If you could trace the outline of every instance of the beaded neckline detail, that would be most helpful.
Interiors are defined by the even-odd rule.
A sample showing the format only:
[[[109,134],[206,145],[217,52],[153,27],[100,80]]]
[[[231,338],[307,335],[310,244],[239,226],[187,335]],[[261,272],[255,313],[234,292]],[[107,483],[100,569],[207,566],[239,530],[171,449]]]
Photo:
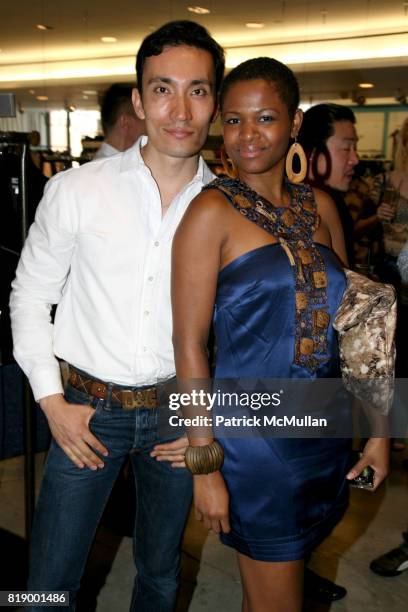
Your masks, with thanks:
[[[313,236],[319,222],[316,205],[312,189],[304,184],[297,185],[285,182],[291,198],[290,207],[276,207],[245,184],[237,179],[219,178],[206,185],[202,190],[215,189],[219,190],[240,214],[275,237],[283,248],[290,262],[294,280],[295,294],[295,330],[294,363],[314,373],[327,359],[327,332],[330,321],[328,310],[327,285],[327,277],[324,260],[313,241]]]

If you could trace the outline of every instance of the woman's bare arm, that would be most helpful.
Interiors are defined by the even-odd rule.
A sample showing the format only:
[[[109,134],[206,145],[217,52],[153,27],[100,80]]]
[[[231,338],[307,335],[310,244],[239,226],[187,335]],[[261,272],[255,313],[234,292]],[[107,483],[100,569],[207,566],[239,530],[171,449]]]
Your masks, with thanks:
[[[213,190],[200,194],[190,205],[176,233],[173,244],[171,285],[173,318],[173,341],[175,356],[177,377],[183,391],[197,389],[197,385],[201,379],[200,388],[209,389],[210,374],[208,360],[207,345],[214,305],[223,244],[226,238],[225,218],[226,203],[222,195]],[[217,471],[207,475],[194,475],[194,501],[196,518],[203,521],[206,527],[216,532],[229,532],[229,496],[221,473]],[[209,444],[213,439],[211,429],[200,430],[198,434],[191,429],[187,433],[190,445],[198,446]],[[194,415],[200,414],[200,408],[194,407]],[[201,411],[205,414],[205,406]]]
[[[347,475],[348,480],[355,478],[366,466],[370,465],[374,470],[375,474],[373,490],[377,489],[388,473],[389,455],[389,440],[386,438],[379,438],[371,437],[367,442],[364,449],[362,458],[360,460]],[[343,264],[348,267],[348,264],[343,231],[338,213],[335,205],[332,199],[326,194],[320,190],[316,190],[315,194],[319,212],[322,221],[330,234],[332,244],[332,248],[336,253]]]
[[[171,290],[173,317],[173,342],[175,354],[177,377],[183,379],[209,378],[207,347],[209,331],[213,313],[222,246],[226,236],[224,218],[225,203],[223,196],[212,190],[201,194],[192,201],[177,230],[173,241],[172,258]]]

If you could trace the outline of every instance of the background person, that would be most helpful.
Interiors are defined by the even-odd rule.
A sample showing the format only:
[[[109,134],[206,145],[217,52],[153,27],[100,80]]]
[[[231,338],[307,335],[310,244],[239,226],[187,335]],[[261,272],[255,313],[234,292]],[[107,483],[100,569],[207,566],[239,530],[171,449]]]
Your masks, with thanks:
[[[402,541],[400,545],[379,556],[370,563],[370,568],[376,575],[389,577],[397,576],[408,569],[408,528],[402,535]],[[403,283],[408,285],[408,242],[406,242],[399,254],[397,262],[398,267],[401,277]]]
[[[395,163],[395,169],[390,172],[381,173],[375,177],[372,188],[367,197],[368,202],[377,207],[377,213],[370,219],[377,227],[381,226],[382,238],[381,258],[379,257],[374,270],[376,274],[382,282],[391,283],[397,291],[398,307],[396,338],[396,377],[405,379],[408,375],[408,351],[406,339],[408,332],[408,284],[402,277],[400,264],[398,258],[408,240],[408,118],[403,123],[398,133]],[[405,441],[401,438],[395,438],[392,443],[392,449],[396,451],[405,450]],[[404,411],[403,403],[396,402],[393,410]]]
[[[396,264],[398,256],[408,239],[408,118],[403,123],[397,135],[397,144],[395,164],[395,169],[390,172],[381,173],[375,177],[371,191],[368,195],[368,199],[374,203],[385,214],[377,215],[377,223],[382,223],[384,249],[385,260],[383,267],[378,269],[378,273],[385,282],[392,282],[394,285],[399,282],[399,275]]]
[[[101,107],[101,119],[103,131],[105,139],[94,156],[94,159],[99,159],[113,155],[126,150],[132,146],[141,135],[145,133],[144,121],[136,115],[132,102],[132,94],[133,86],[129,84],[112,84],[104,95]]]
[[[353,177],[355,167],[358,163],[357,146],[358,137],[355,126],[356,121],[353,111],[345,106],[329,103],[322,103],[309,108],[304,114],[301,128],[298,137],[299,142],[304,149],[308,162],[308,178],[311,184],[323,190],[330,195],[336,206],[341,221],[346,247],[348,264],[352,269],[354,262],[354,221],[344,200],[344,195],[347,191]]]

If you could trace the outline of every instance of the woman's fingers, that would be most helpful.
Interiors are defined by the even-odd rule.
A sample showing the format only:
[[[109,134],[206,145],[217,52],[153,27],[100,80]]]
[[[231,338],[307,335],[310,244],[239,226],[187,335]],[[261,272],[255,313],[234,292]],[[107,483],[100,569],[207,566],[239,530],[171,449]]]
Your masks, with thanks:
[[[374,486],[371,491],[375,491],[385,479],[388,473],[388,470],[381,466],[379,467],[372,463],[371,467],[373,468],[374,472]]]
[[[211,530],[212,528],[212,522],[210,518],[206,515],[203,515],[203,523],[205,527],[207,530]]]
[[[220,525],[221,523],[221,529],[223,533],[229,533],[231,530],[229,519],[229,517],[228,517],[221,519]]]
[[[202,521],[206,529],[213,532],[218,534],[222,532],[227,534],[230,530],[229,516],[211,516],[200,510],[195,507],[195,517],[197,521]]]
[[[364,469],[364,468],[368,466],[367,460],[363,455],[359,460],[351,469],[346,476],[347,480],[352,480],[358,476]]]

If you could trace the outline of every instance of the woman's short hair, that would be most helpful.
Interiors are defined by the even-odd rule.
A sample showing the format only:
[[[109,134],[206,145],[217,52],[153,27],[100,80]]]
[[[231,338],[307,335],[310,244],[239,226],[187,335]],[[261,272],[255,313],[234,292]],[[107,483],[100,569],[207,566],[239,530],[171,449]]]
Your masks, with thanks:
[[[284,64],[275,59],[267,57],[261,57],[253,59],[247,60],[231,70],[225,78],[221,87],[220,98],[220,105],[222,109],[224,99],[228,90],[233,84],[238,82],[262,79],[270,82],[276,85],[277,91],[280,98],[287,107],[289,116],[293,118],[298,107],[299,103],[299,86],[296,78],[293,72]]]

